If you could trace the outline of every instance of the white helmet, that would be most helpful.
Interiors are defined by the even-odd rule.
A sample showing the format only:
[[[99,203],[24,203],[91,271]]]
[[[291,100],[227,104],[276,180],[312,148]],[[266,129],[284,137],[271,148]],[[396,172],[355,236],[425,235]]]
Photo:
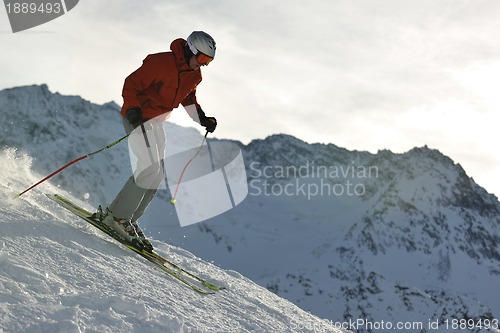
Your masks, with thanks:
[[[200,52],[212,58],[216,57],[215,56],[216,46],[215,40],[208,34],[202,31],[194,31],[188,36],[187,40],[187,44],[192,53],[196,55]]]

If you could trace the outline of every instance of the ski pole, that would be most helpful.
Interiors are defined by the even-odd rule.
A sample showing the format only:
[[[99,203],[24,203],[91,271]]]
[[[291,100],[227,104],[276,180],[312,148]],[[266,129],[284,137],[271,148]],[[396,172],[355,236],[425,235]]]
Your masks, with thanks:
[[[112,143],[101,149],[96,151],[80,157],[68,163],[60,168],[30,187],[26,189],[22,192],[18,194],[17,194],[15,198],[19,198],[22,195],[55,175],[71,165],[77,163],[77,162],[110,148],[124,140],[130,135],[128,134],[123,137]]]
[[[174,194],[171,200],[171,204],[175,204],[176,200],[176,197],[181,181],[186,170],[190,164],[197,156],[201,150],[204,144],[206,139],[209,132],[207,131],[205,134],[201,144],[196,152],[192,158],[187,162],[182,171],[179,178],[178,182],[177,182]]]

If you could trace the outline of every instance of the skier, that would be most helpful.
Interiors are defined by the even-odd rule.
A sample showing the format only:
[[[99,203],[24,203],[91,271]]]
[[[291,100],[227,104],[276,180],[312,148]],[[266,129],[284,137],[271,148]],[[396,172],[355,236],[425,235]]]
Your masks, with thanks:
[[[170,46],[171,51],[148,55],[144,60],[142,66],[125,79],[122,94],[124,101],[121,111],[125,132],[138,135],[129,137],[129,142],[133,152],[138,159],[137,168],[114,200],[103,212],[101,206],[93,217],[115,231],[135,247],[152,252],[153,247],[140,228],[137,222],[153,198],[164,176],[163,165],[165,138],[162,122],[166,120],[172,110],[182,104],[189,115],[209,132],[214,132],[218,121],[213,117],[207,117],[196,99],[196,88],[202,79],[200,67],[208,65],[214,58],[217,44],[210,35],[201,31],[193,31],[186,40],[179,38],[173,41]]]

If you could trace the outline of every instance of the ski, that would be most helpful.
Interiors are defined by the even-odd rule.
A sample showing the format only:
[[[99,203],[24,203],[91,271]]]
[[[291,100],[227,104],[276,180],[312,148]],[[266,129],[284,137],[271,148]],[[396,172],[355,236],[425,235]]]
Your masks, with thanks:
[[[147,254],[152,256],[153,257],[157,260],[161,262],[165,265],[170,267],[177,272],[181,274],[186,275],[192,279],[197,281],[205,287],[213,291],[217,291],[225,289],[225,287],[221,286],[211,283],[192,273],[175,264],[167,259],[163,257],[162,257],[156,253],[152,253],[146,252]]]
[[[114,239],[130,250],[138,254],[169,275],[197,292],[201,294],[212,294],[216,291],[219,291],[225,289],[225,287],[211,283],[191,272],[175,264],[169,260],[156,253],[137,249],[129,243],[122,237],[114,232],[106,226],[98,222],[91,218],[92,213],[74,203],[58,194],[46,194],[47,197],[57,203],[62,207],[76,215]]]

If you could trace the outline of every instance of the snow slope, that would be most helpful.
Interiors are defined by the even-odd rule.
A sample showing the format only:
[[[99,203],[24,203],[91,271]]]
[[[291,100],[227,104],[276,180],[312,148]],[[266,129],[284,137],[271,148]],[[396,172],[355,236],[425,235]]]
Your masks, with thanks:
[[[41,189],[36,189],[19,199],[14,199],[14,195],[28,182],[34,182],[41,176],[31,171],[32,158],[11,148],[3,148],[0,152],[0,164],[2,168],[0,185],[0,333],[21,332],[208,332],[335,332],[331,324],[310,314],[252,282],[235,271],[221,269],[198,258],[186,250],[157,241],[153,242],[157,251],[185,268],[198,273],[202,276],[227,286],[228,290],[222,291],[214,295],[201,296],[172,278],[168,277],[148,263],[45,198]],[[56,192],[71,196],[55,186],[45,185],[43,191]]]

